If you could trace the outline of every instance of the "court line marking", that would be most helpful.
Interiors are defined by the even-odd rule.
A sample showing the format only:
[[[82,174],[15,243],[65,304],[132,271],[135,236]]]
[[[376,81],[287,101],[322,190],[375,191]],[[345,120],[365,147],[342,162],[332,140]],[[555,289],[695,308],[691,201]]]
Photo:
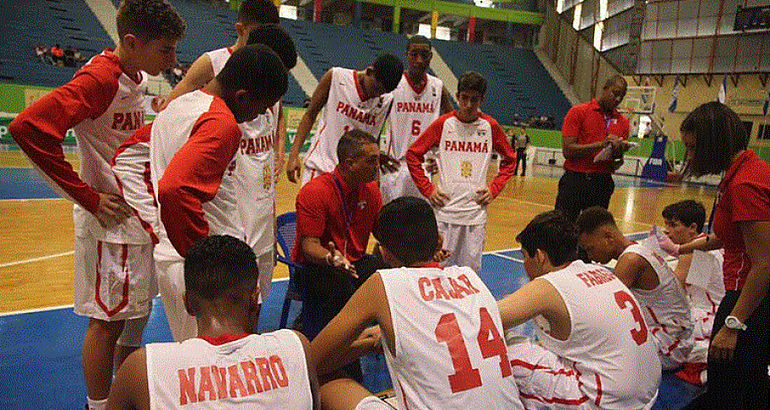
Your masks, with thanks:
[[[47,255],[39,257],[23,260],[19,260],[0,264],[0,268],[4,268],[23,264],[32,263],[45,260],[52,259],[60,257],[67,256],[74,254],[74,249],[73,251],[69,251],[55,254]]]
[[[0,317],[42,312],[63,309],[69,309],[73,308],[73,304],[56,306],[36,308],[14,311],[4,312],[0,312]],[[494,256],[524,264],[522,260],[498,253],[499,252],[504,252],[520,250],[521,246],[517,248],[513,248],[483,252],[483,254]],[[32,259],[24,261],[18,261],[0,265],[0,268],[13,265],[32,262],[36,260],[42,260],[74,253],[74,251],[70,251],[62,254],[52,255]],[[273,282],[289,281],[288,277],[272,279]],[[625,235],[635,235],[647,233],[645,230],[640,232],[629,233]]]
[[[0,199],[0,203],[5,202],[21,202],[42,201],[51,201],[60,200],[69,201],[64,198],[60,197],[57,197],[53,198],[12,198]]]

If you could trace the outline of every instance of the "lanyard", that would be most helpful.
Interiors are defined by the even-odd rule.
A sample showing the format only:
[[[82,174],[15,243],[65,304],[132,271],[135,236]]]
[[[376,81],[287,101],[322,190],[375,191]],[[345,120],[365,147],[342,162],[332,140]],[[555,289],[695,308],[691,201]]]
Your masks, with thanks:
[[[346,224],[346,228],[344,244],[343,249],[343,256],[347,259],[347,239],[348,235],[353,235],[350,231],[352,223],[353,214],[348,209],[345,195],[340,181],[335,174],[333,177],[338,195],[342,203],[342,207],[344,211]]]

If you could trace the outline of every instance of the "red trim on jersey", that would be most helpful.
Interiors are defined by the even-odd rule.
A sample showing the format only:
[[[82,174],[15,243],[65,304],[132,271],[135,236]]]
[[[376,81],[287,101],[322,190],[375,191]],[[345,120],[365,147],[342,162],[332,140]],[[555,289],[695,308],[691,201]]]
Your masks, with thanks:
[[[508,181],[514,174],[516,169],[517,159],[516,152],[511,146],[505,133],[497,121],[488,114],[480,113],[480,117],[490,123],[492,131],[492,138],[493,150],[497,152],[501,157],[499,163],[499,167],[498,172],[489,186],[489,191],[493,198],[497,197],[503,189]]]
[[[423,78],[424,83],[423,81],[422,87],[419,86],[413,83],[407,71],[406,72],[405,70],[403,74],[408,84],[415,93],[416,94],[421,94],[425,89],[427,87],[428,81],[427,73],[424,73]]]
[[[126,266],[128,250],[128,245],[124,244],[122,246],[121,263],[121,269],[125,274],[122,292],[121,302],[117,306],[112,309],[108,308],[101,298],[100,292],[101,282],[101,273],[100,273],[102,254],[102,241],[98,241],[97,246],[97,259],[96,272],[95,295],[95,299],[99,307],[110,317],[116,314],[128,304],[129,294],[129,284],[130,280],[129,275],[129,271]]]
[[[710,314],[716,314],[718,308],[718,304],[715,303],[712,298],[709,292],[705,292],[706,296],[712,307]]]
[[[217,346],[225,344],[234,341],[239,340],[250,335],[250,333],[243,332],[245,333],[233,334],[227,333],[212,337],[210,336],[199,335],[197,337],[204,340],[210,344]]]
[[[158,206],[155,197],[151,176],[151,165],[148,160],[144,165],[143,179],[145,183],[146,188],[149,195],[153,197],[153,206],[157,209]],[[143,227],[149,234],[153,243],[154,244],[158,244],[159,240],[151,225],[146,221],[145,221],[139,216],[138,212],[134,211]]]
[[[548,374],[558,375],[562,374],[567,376],[571,376],[576,375],[575,371],[568,369],[554,369],[550,367],[529,363],[519,359],[515,359],[510,361],[511,366],[523,367],[529,370],[545,370]]]
[[[209,234],[209,227],[202,204],[215,198],[223,177],[240,144],[241,132],[233,116],[222,99],[214,95],[210,108],[198,118],[193,126],[187,142],[174,154],[158,184],[158,201],[160,205],[160,217],[169,239],[182,258],[193,243]]]
[[[660,323],[652,308],[650,306],[646,306],[646,307],[652,318],[655,324],[659,326],[659,327],[664,333],[668,334],[665,324]]]
[[[357,77],[357,71],[353,69],[353,79],[356,89],[356,90],[361,101],[365,101],[366,100],[364,97],[363,91]]]
[[[306,160],[309,158],[312,153],[317,147],[319,143],[322,132],[326,129],[326,124],[324,124],[324,126],[320,129],[316,135],[316,140],[312,146],[308,151],[305,156]]]
[[[232,47],[228,47],[226,48],[230,55],[231,54],[234,52],[234,51]]]
[[[72,80],[44,96],[21,112],[9,125],[9,132],[22,150],[37,167],[43,172],[68,196],[92,213],[96,213],[100,200],[98,193],[84,182],[74,170],[63,154],[62,144],[67,130],[87,119],[95,119],[101,116],[110,106],[118,90],[120,77],[123,73],[119,60],[114,54],[106,52],[95,57],[75,74]]]
[[[599,374],[595,372],[595,376],[597,388],[597,395],[595,400],[595,404],[596,406],[600,406],[600,402],[603,394],[602,387],[601,379]]]
[[[549,398],[526,393],[521,391],[519,393],[521,397],[528,399],[535,400],[543,403],[552,404],[575,405],[580,405],[584,403],[589,400],[589,397],[584,395],[584,396],[578,399],[568,399],[555,397]]]
[[[402,400],[404,404],[405,409],[408,410],[409,408],[407,399],[402,386],[400,380],[398,380],[400,391],[401,389],[402,396]]]

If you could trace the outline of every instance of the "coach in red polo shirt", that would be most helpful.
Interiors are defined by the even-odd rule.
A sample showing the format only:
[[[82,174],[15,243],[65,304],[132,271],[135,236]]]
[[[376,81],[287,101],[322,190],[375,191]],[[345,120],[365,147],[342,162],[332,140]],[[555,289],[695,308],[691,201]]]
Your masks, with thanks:
[[[614,189],[614,182],[611,175],[622,163],[623,152],[628,151],[629,121],[615,109],[625,97],[627,84],[623,77],[616,75],[607,80],[598,99],[593,99],[587,103],[579,104],[571,108],[564,119],[562,130],[563,140],[562,148],[565,159],[564,166],[565,171],[559,182],[558,191],[555,208],[562,211],[573,222],[582,210],[597,205],[607,208]],[[595,160],[598,154],[608,146],[612,149],[612,156],[605,160]]]
[[[379,149],[375,137],[363,131],[353,129],[342,136],[337,147],[338,165],[332,172],[324,174],[312,180],[302,187],[296,198],[297,228],[297,238],[292,256],[295,261],[304,265],[305,295],[303,306],[303,332],[311,339],[340,311],[356,288],[378,268],[385,267],[380,258],[364,254],[382,202],[378,185]]]

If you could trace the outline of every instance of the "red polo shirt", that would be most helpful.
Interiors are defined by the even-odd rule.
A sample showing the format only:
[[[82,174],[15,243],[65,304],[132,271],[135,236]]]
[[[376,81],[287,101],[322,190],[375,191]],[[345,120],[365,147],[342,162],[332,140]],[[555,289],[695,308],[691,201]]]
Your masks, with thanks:
[[[592,99],[590,102],[576,105],[569,110],[563,121],[562,136],[577,137],[577,144],[587,144],[605,140],[610,133],[627,140],[629,136],[629,121],[614,108],[611,116],[607,117],[603,114],[596,99]],[[564,169],[576,172],[587,173],[610,173],[614,172],[612,161],[593,162],[593,158],[601,150],[598,149],[590,155],[575,159],[566,159],[564,163]]]
[[[724,280],[726,290],[741,290],[751,267],[751,262],[747,255],[739,222],[754,221],[770,221],[770,164],[762,160],[751,150],[747,150],[739,155],[727,171],[719,187],[719,199],[715,210],[713,228],[715,233],[721,240],[725,251],[723,264]]]
[[[377,215],[382,206],[380,191],[376,181],[365,183],[354,193],[341,177],[337,168],[332,172],[316,177],[301,188],[296,198],[297,232],[292,257],[296,262],[303,264],[307,262],[301,247],[301,238],[306,237],[319,237],[324,248],[330,241],[352,262],[359,260],[367,248],[369,237],[375,224]],[[344,197],[346,207],[342,206]]]

